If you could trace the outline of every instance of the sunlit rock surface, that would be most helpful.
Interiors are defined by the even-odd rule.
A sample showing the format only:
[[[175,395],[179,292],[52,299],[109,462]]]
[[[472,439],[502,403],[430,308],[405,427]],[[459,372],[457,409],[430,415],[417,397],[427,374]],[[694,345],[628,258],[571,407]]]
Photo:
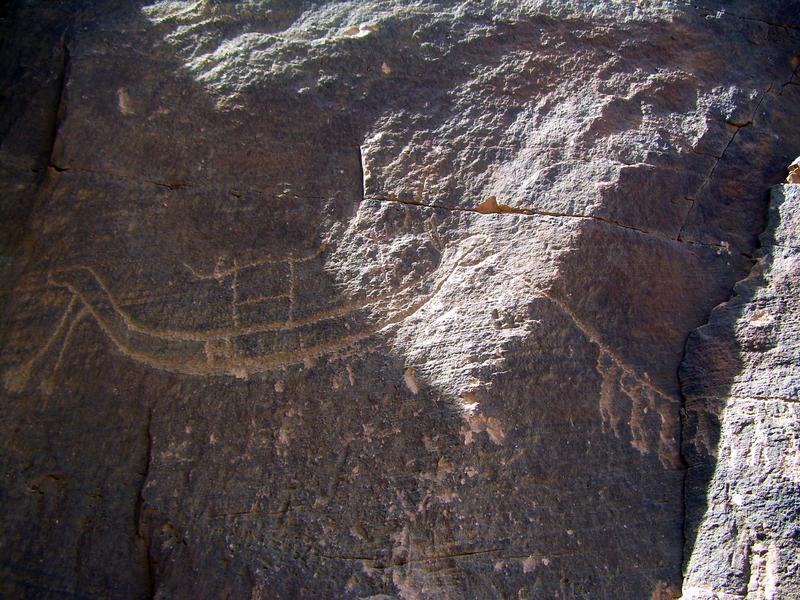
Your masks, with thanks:
[[[695,458],[681,442],[682,393],[677,370],[694,368],[684,342],[770,249],[754,254],[766,225],[767,193],[800,151],[799,20],[794,1],[776,2],[147,2],[12,2],[3,8],[1,170],[3,267],[0,590],[9,597],[156,598],[677,598],[685,567],[702,588],[712,575],[740,594],[742,575],[714,554],[695,572],[694,536],[684,537],[684,477]],[[726,391],[702,392],[722,405],[736,386],[773,387],[749,369],[766,358],[766,347],[737,357],[736,367],[696,384]],[[794,577],[780,544],[740,542],[760,557],[760,590]],[[713,465],[705,456],[702,477],[688,480],[687,516],[710,489]],[[791,427],[791,404],[762,403],[753,412],[782,408],[782,426]],[[791,383],[798,359],[789,352],[779,380]]]
[[[696,540],[689,558],[685,598],[755,598],[786,599],[800,597],[800,529],[798,525],[800,505],[800,301],[797,288],[800,271],[800,186],[795,183],[773,187],[767,231],[762,235],[757,264],[746,279],[737,284],[735,298],[713,310],[709,323],[691,335],[682,371],[687,404],[687,426],[684,437],[690,469],[688,474],[687,531]]]

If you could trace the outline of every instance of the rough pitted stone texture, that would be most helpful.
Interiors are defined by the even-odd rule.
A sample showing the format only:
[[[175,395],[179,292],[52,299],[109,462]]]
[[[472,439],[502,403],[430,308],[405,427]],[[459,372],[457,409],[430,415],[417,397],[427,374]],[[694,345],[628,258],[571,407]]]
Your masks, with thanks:
[[[713,310],[709,323],[691,334],[681,373],[687,404],[687,426],[684,443],[689,462],[687,520],[690,537],[695,539],[689,560],[683,597],[702,599],[767,598],[776,600],[800,597],[800,424],[800,295],[797,288],[800,272],[800,185],[790,184],[773,187],[767,228],[762,237],[757,264],[748,277],[736,285],[736,297]]]
[[[2,370],[0,591],[9,597],[230,598],[676,598],[682,586],[685,467],[680,449],[682,395],[677,375],[686,339],[747,273],[766,215],[766,192],[800,150],[799,22],[795,2],[294,2],[200,2],[18,2],[4,9],[3,68],[2,150],[4,289]]]

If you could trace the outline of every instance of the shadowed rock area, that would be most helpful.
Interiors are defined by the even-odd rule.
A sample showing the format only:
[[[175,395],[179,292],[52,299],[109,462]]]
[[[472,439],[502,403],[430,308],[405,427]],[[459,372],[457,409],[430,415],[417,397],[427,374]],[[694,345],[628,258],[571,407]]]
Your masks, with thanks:
[[[797,592],[797,435],[796,184],[776,188],[800,150],[800,13],[796,2],[381,1],[347,2],[244,1],[54,2],[7,2],[0,10],[0,189],[2,276],[0,339],[0,595],[11,598],[564,598],[793,598]],[[757,448],[758,458],[742,464],[743,447]]]
[[[797,520],[800,508],[800,374],[798,370],[799,310],[796,286],[798,279],[798,217],[800,206],[800,181],[772,188],[768,226],[761,239],[758,261],[747,278],[735,285],[736,297],[714,309],[708,323],[691,334],[681,371],[686,403],[685,449],[689,468],[687,475],[687,534],[695,541],[688,562],[684,597],[701,599],[772,598],[794,598],[800,596],[800,564],[797,551],[800,537]]]

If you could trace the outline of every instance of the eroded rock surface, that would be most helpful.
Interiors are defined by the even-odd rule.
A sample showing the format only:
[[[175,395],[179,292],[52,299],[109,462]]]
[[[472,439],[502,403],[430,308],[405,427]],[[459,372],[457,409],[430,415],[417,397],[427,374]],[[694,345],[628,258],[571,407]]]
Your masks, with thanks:
[[[3,210],[11,225],[5,242],[1,436],[3,528],[0,589],[10,597],[494,598],[673,598],[680,595],[684,550],[679,368],[686,339],[747,273],[765,221],[766,192],[800,151],[799,26],[793,2],[608,2],[160,2],[145,3],[11,3],[4,21],[3,75],[14,91],[3,96]]]
[[[762,235],[762,248],[757,255],[759,261],[748,277],[736,286],[736,297],[713,310],[709,323],[691,334],[682,370],[687,405],[686,452],[689,461],[687,519],[688,533],[695,541],[689,558],[685,598],[714,599],[757,598],[784,599],[800,597],[800,527],[800,368],[800,297],[796,291],[800,266],[800,185],[789,184],[773,187],[767,232]]]

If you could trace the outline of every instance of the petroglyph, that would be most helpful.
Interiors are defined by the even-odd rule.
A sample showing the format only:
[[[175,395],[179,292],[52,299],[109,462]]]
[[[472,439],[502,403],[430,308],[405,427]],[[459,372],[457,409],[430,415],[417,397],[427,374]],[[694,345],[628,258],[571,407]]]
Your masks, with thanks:
[[[6,376],[5,383],[9,390],[18,392],[25,388],[30,378],[34,368],[38,365],[56,343],[63,336],[62,344],[53,371],[57,369],[63,358],[65,348],[68,343],[77,320],[84,316],[80,301],[74,296],[72,296],[54,330],[50,336],[30,360],[9,370]]]
[[[643,455],[655,449],[659,459],[665,468],[673,468],[679,465],[679,451],[676,440],[671,437],[677,426],[679,400],[649,380],[646,375],[640,375],[603,342],[598,332],[582,320],[562,301],[552,296],[545,294],[548,299],[560,308],[590,342],[598,347],[596,370],[601,377],[599,407],[602,431],[620,438],[626,424],[631,445]],[[657,439],[652,439],[654,428],[646,422],[651,416],[659,421]]]
[[[270,256],[264,257],[240,264],[235,258],[233,267],[225,268],[222,260],[218,261],[213,271],[209,272],[197,269],[184,262],[183,265],[196,279],[207,279],[222,280],[238,272],[251,268],[272,264],[289,264],[306,263],[318,257],[327,249],[325,245],[321,245],[319,249],[314,252],[300,256],[294,256],[278,257]]]
[[[352,351],[360,342],[401,322],[419,310],[439,291],[453,271],[437,279],[430,273],[384,291],[299,317],[293,308],[297,302],[297,270],[320,254],[321,250],[308,256],[277,258],[271,257],[245,263],[234,260],[232,267],[226,268],[220,260],[212,272],[204,272],[183,263],[196,279],[212,279],[231,286],[231,326],[191,330],[152,326],[131,315],[117,298],[104,278],[90,265],[77,265],[49,272],[48,279],[50,286],[69,290],[71,298],[53,333],[31,359],[11,371],[6,380],[6,387],[19,392],[27,385],[35,369],[60,339],[64,339],[55,361],[54,372],[60,367],[76,324],[89,315],[117,349],[126,356],[156,369],[198,376],[213,375],[246,378],[254,374],[300,364],[311,365],[319,358],[329,354]],[[270,264],[286,265],[288,275],[285,290],[276,294],[257,295],[241,298],[239,292],[239,278],[241,271]],[[289,301],[288,318],[242,325],[237,307],[247,304],[266,303],[281,299]],[[453,262],[457,268],[464,257],[464,253]],[[326,335],[326,329],[340,332]],[[344,335],[336,326],[343,325]]]

